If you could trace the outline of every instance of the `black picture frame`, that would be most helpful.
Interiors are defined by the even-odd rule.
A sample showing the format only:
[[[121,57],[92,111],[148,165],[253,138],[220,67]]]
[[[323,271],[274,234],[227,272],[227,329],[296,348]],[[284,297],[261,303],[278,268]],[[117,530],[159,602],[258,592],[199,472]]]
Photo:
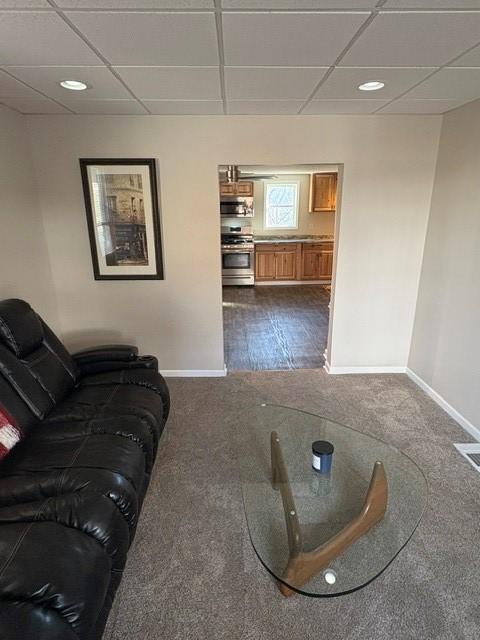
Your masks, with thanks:
[[[93,269],[95,280],[164,280],[162,243],[157,183],[156,160],[149,158],[79,158]],[[133,206],[134,198],[131,199],[132,212],[130,222],[118,221],[115,208],[115,222],[109,221],[102,224],[108,227],[111,236],[111,228],[120,229],[124,237],[130,227],[130,237],[135,231],[136,245],[140,247],[137,256],[147,264],[120,262],[118,256],[122,247],[115,246],[114,250],[102,256],[102,263],[99,259],[98,245],[100,241],[97,231],[98,224],[92,201],[91,178],[89,170],[92,166],[105,168],[110,166],[115,173],[115,168],[126,166],[142,167],[143,174],[148,167],[149,180],[141,183],[141,192],[144,197],[148,186],[150,200],[147,207],[144,198],[139,200],[141,206],[139,211],[140,221],[136,220],[137,213]],[[128,258],[135,251],[126,240],[123,248]],[[110,207],[103,203],[106,210],[107,220],[111,213]],[[154,243],[153,251],[149,246],[147,237]],[[131,180],[136,174],[132,174],[128,176]],[[114,273],[117,268],[122,273]]]

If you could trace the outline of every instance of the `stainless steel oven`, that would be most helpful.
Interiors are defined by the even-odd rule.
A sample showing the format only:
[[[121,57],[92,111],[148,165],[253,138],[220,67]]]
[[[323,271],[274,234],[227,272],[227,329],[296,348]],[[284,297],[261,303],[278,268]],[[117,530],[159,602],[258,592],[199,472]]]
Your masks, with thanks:
[[[222,217],[253,217],[254,213],[253,201],[253,197],[227,196],[222,196],[220,203],[220,213]]]
[[[254,247],[252,235],[222,235],[221,253],[222,265],[222,284],[227,286],[230,285],[254,285]]]

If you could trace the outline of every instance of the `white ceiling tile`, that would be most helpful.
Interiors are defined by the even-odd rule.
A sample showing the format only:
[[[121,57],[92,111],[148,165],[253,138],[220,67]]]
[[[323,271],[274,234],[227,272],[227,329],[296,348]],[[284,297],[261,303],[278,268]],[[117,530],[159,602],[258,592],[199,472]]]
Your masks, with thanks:
[[[152,114],[161,115],[212,115],[223,114],[223,105],[222,101],[211,101],[207,100],[203,101],[193,101],[145,100],[144,103]]]
[[[238,99],[242,100],[257,99],[306,99],[326,73],[328,67],[294,68],[270,67],[225,67],[225,79],[227,99]]]
[[[329,9],[336,10],[345,8],[350,9],[369,9],[375,7],[377,0],[222,0],[222,7],[226,9],[291,9],[299,10],[306,9]]]
[[[191,99],[204,100],[221,98],[219,67],[115,67],[116,71],[138,98],[153,99],[186,100]]]
[[[92,114],[115,115],[139,115],[147,113],[140,103],[134,100],[73,100],[63,100],[63,103],[78,114]]]
[[[434,99],[471,100],[480,97],[480,69],[460,68],[445,68],[440,71],[406,94],[406,99]]]
[[[225,58],[225,64],[235,66],[326,66],[332,64],[360,26],[367,18],[367,14],[361,13],[352,14],[346,13],[229,13],[223,14],[223,27]]]
[[[36,98],[1,98],[0,102],[23,113],[50,114],[69,113],[69,111],[54,102],[42,97]]]
[[[45,0],[0,0],[0,9],[19,9],[42,8],[51,8],[51,5]]]
[[[103,12],[68,12],[68,16],[89,40],[113,65],[156,65],[175,66],[192,65],[205,66],[218,64],[217,40],[214,13],[151,13],[119,12],[115,13]]]
[[[368,100],[312,100],[301,113],[306,114],[367,114],[372,113],[388,102],[384,100],[366,99]]]
[[[340,67],[335,69],[315,94],[314,99],[358,99],[362,100],[383,99],[390,99],[399,95],[430,74],[436,68],[384,68]],[[362,91],[358,89],[358,85],[370,81],[380,81],[385,83],[385,87],[375,92]]]
[[[303,100],[234,100],[228,102],[227,113],[234,115],[246,115],[250,114],[267,115],[280,115],[297,114],[304,102]]]
[[[0,17],[0,65],[35,65],[76,64],[80,65],[99,64],[100,60],[93,52],[67,24],[53,12],[1,12]]]
[[[464,101],[454,100],[398,100],[381,109],[378,114],[395,114],[440,114],[457,107],[464,103]]]
[[[480,8],[480,0],[388,0],[381,8],[404,9],[473,9]]]
[[[27,87],[13,78],[3,71],[0,71],[0,98],[5,97],[27,97],[36,98],[40,97],[35,91]]]
[[[84,91],[74,92],[75,100],[110,99],[127,99],[131,97],[125,88],[106,67],[66,67],[55,66],[51,67],[8,67],[8,71],[31,86],[45,94],[62,102],[71,99],[73,92],[58,85],[61,80],[78,80],[87,84],[89,88]]]
[[[377,16],[345,55],[341,62],[342,66],[441,66],[480,40],[480,13],[449,12],[431,13],[412,13],[384,13]]]
[[[467,53],[458,59],[453,62],[453,66],[457,66],[464,67],[462,66],[471,67],[480,67],[480,46],[477,46]]]
[[[55,0],[60,8],[115,9],[190,9],[213,8],[214,4],[213,0]]]

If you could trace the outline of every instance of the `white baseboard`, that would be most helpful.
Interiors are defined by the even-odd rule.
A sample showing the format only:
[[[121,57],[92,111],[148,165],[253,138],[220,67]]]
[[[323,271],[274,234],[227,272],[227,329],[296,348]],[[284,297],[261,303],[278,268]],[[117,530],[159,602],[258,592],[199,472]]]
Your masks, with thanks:
[[[431,387],[421,378],[417,374],[407,367],[405,372],[409,377],[414,382],[467,432],[478,441],[480,441],[480,429],[476,427],[451,405],[437,392]]]
[[[165,377],[223,377],[227,375],[226,368],[219,370],[161,370],[160,373]]]
[[[364,366],[342,367],[331,366],[328,362],[325,362],[324,368],[326,372],[333,375],[354,374],[371,374],[394,373],[406,373],[406,367],[392,366]]]

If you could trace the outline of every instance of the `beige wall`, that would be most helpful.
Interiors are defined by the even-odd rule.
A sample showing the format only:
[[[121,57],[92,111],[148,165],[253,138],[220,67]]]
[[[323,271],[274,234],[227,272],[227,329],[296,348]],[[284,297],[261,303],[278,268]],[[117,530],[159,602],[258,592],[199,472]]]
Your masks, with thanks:
[[[344,180],[339,235],[337,282],[330,363],[334,366],[405,366],[408,355],[441,118],[434,116],[290,116],[258,117],[30,116],[29,122],[36,175],[60,309],[61,327],[72,345],[111,338],[136,341],[142,350],[159,355],[161,369],[221,369],[223,365],[222,314],[218,202],[218,166],[231,163],[273,165],[320,164],[344,164]],[[78,157],[157,157],[160,177],[166,280],[160,281],[97,282],[93,279],[78,161]]]
[[[421,278],[409,364],[411,369],[477,428],[480,428],[480,229],[480,100],[447,114],[444,119]]]
[[[36,197],[30,153],[28,144],[25,118],[0,105],[0,193],[1,197],[0,214],[0,299],[15,297],[27,300],[44,318],[54,328],[58,329],[58,321],[52,276],[50,269],[44,231]]]
[[[330,212],[318,213],[309,213],[309,195],[310,175],[306,174],[296,174],[294,175],[282,175],[268,181],[285,182],[297,182],[299,186],[298,228],[293,230],[287,230],[265,229],[264,224],[264,203],[265,183],[261,180],[254,181],[254,205],[255,215],[253,219],[253,230],[255,234],[262,235],[272,235],[276,236],[301,234],[310,235],[334,235],[335,214]]]

